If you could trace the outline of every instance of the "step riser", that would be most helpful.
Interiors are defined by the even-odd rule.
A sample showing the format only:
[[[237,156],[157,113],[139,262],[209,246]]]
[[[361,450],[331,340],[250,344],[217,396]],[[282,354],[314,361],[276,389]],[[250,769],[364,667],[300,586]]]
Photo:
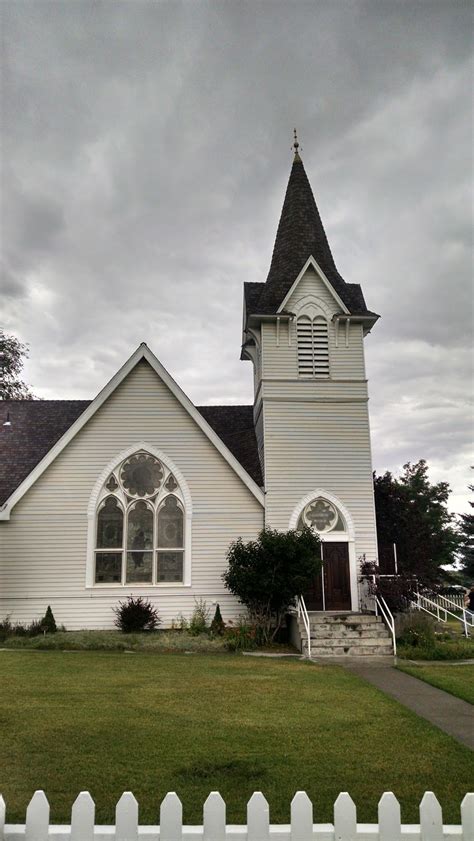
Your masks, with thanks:
[[[318,615],[312,614],[308,614],[310,623],[315,624],[366,624],[380,624],[382,621],[381,617],[369,614],[353,615],[334,615],[324,614]]]
[[[311,648],[311,657],[331,658],[332,657],[356,657],[389,656],[393,655],[393,650],[391,646],[382,646],[373,649],[357,648],[351,647],[332,649],[334,650],[325,649]],[[302,654],[306,654],[306,650],[304,650]]]
[[[386,638],[369,638],[361,640],[346,639],[311,639],[311,645],[316,647],[325,648],[334,648],[351,646],[352,647],[359,647],[370,648],[387,645],[391,644],[389,639],[385,637]],[[306,638],[303,642],[307,642]]]
[[[387,630],[385,626],[373,625],[363,625],[355,627],[343,626],[315,625],[310,625],[310,629],[311,633],[320,636],[353,635],[357,636],[371,634],[385,634]],[[304,624],[300,624],[299,627],[300,633],[306,633]]]

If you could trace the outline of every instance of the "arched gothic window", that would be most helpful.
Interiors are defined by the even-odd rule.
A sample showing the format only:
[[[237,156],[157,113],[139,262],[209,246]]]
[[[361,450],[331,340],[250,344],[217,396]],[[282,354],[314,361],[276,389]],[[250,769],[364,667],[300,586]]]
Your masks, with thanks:
[[[298,363],[298,373],[300,377],[315,378],[329,378],[329,356],[328,327],[326,319],[322,316],[318,315],[312,318],[308,315],[300,315],[297,320],[297,341]]]
[[[99,584],[145,584],[182,583],[184,579],[185,515],[184,496],[174,475],[158,459],[141,450],[126,458],[108,477],[99,496],[96,512],[96,530],[94,583]]]
[[[301,513],[298,522],[297,528],[300,529],[306,525],[312,528],[320,534],[336,531],[346,532],[346,525],[340,512],[332,502],[322,497],[318,497],[307,504]]]

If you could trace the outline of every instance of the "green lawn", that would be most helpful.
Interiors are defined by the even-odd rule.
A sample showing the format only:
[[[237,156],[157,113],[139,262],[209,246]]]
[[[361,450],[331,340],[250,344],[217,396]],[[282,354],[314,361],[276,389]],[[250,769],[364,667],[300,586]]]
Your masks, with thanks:
[[[393,790],[401,802],[403,821],[417,822],[419,801],[425,789],[434,789],[444,808],[445,823],[459,822],[459,804],[473,782],[473,753],[344,669],[302,662],[216,654],[164,655],[88,652],[0,651],[0,722],[1,742],[0,788],[7,802],[7,821],[23,822],[27,803],[36,787],[45,789],[52,807],[52,821],[69,821],[71,803],[81,789],[89,789],[97,804],[97,822],[113,822],[114,806],[123,790],[131,789],[139,801],[141,823],[157,821],[159,801],[168,790],[176,790],[183,801],[185,822],[201,822],[203,801],[211,790],[219,790],[228,803],[228,820],[244,822],[246,801],[254,790],[263,790],[270,803],[272,821],[288,821],[290,800],[297,789],[305,789],[315,802],[315,821],[331,821],[333,802],[340,790],[348,790],[359,806],[359,821],[376,820],[376,804],[383,790]]]
[[[442,689],[474,705],[474,665],[426,665],[402,664],[398,663],[398,668],[432,685]]]

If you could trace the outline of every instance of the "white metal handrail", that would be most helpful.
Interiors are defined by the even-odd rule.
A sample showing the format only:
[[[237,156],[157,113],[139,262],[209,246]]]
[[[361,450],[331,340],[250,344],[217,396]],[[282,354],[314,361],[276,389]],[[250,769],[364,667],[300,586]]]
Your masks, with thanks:
[[[297,597],[297,613],[298,617],[302,617],[307,637],[307,657],[310,658],[311,656],[311,645],[310,626],[310,622],[309,617],[303,596],[301,595]]]
[[[462,622],[465,637],[469,637],[467,614],[468,612],[470,616],[472,625],[472,613],[465,608],[462,608],[462,617],[448,608],[440,605],[436,602],[426,596],[416,593],[414,599],[411,603],[416,609],[421,610],[435,617],[439,622],[447,622],[448,614],[458,621]],[[457,610],[459,610],[458,606],[456,605]]]
[[[464,604],[460,604],[450,599],[445,596],[437,593],[434,600],[436,604],[436,600],[440,599],[456,610],[457,612],[462,611],[466,616],[466,621],[474,628],[474,613],[467,608],[466,608]],[[445,607],[442,604],[441,607]]]
[[[396,641],[395,620],[383,596],[381,595],[375,595],[375,613],[377,617],[379,610],[382,617],[390,631],[392,636],[393,652],[395,657],[397,649],[396,646]]]

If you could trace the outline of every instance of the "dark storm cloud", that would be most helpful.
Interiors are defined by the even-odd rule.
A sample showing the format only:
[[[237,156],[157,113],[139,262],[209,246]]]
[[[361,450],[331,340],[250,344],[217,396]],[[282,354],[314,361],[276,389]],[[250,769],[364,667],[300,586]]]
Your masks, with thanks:
[[[2,226],[6,259],[3,294],[6,327],[32,346],[27,375],[37,393],[46,397],[92,397],[140,342],[145,339],[193,400],[200,402],[251,401],[251,365],[240,363],[242,281],[265,279],[291,161],[291,131],[295,123],[300,129],[304,160],[340,271],[348,281],[361,283],[369,306],[383,315],[367,342],[374,458],[377,469],[396,469],[407,460],[429,457],[433,477],[452,480],[457,508],[469,480],[468,353],[471,337],[469,258],[472,249],[469,181],[471,172],[471,11],[468,2],[225,3],[2,3],[4,42],[2,100],[4,133]]]

